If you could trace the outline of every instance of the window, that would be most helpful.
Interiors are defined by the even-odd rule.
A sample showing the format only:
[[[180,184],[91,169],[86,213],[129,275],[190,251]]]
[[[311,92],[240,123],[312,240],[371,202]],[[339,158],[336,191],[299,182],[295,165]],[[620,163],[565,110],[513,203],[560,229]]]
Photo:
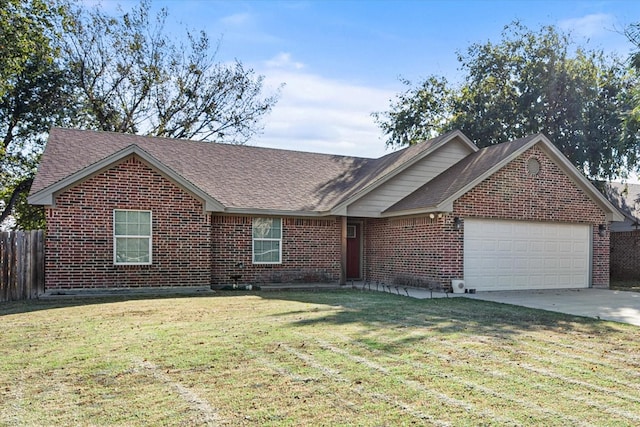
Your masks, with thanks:
[[[151,211],[129,210],[114,210],[114,264],[119,265],[147,265],[152,263],[152,228]]]
[[[254,218],[252,223],[253,251],[253,264],[277,264],[281,263],[282,244],[282,220],[279,218]]]

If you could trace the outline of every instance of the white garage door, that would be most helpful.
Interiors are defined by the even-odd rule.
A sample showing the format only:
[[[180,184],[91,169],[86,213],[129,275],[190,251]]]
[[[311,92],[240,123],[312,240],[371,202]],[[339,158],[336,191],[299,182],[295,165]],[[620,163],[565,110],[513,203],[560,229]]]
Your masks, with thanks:
[[[480,290],[505,290],[571,288],[584,288],[589,286],[590,256],[590,225],[532,222],[466,219],[464,223],[464,271],[465,287]]]

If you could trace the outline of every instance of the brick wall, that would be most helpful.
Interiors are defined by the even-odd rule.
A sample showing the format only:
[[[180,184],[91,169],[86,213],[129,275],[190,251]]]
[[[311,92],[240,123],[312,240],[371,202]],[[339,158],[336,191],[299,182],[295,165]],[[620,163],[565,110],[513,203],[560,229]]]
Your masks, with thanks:
[[[431,280],[446,284],[453,278],[463,278],[463,230],[453,231],[453,217],[467,218],[471,217],[536,221],[549,221],[592,224],[593,248],[592,283],[597,286],[609,286],[609,232],[600,237],[597,226],[606,222],[604,212],[581,191],[539,147],[533,147],[454,202],[453,213],[433,220],[427,217],[417,218],[368,220],[365,236],[366,271],[368,279],[385,281],[391,283],[406,274],[427,281]],[[541,165],[539,175],[531,176],[527,171],[527,162],[533,156]]]
[[[211,273],[210,215],[204,213],[202,203],[137,159],[132,157],[64,192],[56,197],[56,207],[47,209],[46,274],[46,285],[47,289],[81,287],[115,287],[209,285]],[[113,261],[113,209],[139,209],[152,211],[153,256],[152,265],[136,266],[114,266]]]
[[[611,258],[610,262],[611,278],[619,280],[637,280],[640,276],[640,231],[628,231],[624,232],[619,232],[611,233]]]
[[[321,282],[337,282],[340,278],[340,249],[341,223],[339,218],[334,217],[318,219],[283,217],[282,254],[282,263],[270,265],[252,265],[252,216],[213,216],[212,224],[213,258],[212,283],[216,285],[225,285],[233,282],[229,277],[234,274],[242,274],[241,283],[250,283],[259,284],[264,283]],[[235,267],[239,262],[244,265],[242,269]]]
[[[432,218],[428,216],[404,218],[368,219],[365,226],[365,279],[373,281],[377,281],[388,284],[398,284],[425,287],[431,283],[449,284],[452,278],[462,277],[462,233],[453,228],[453,218],[449,215]]]

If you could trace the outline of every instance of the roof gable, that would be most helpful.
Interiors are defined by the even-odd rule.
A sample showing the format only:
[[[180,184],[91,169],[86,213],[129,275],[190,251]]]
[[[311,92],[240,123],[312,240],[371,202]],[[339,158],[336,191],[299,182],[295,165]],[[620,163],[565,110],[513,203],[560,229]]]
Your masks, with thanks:
[[[73,186],[86,179],[110,168],[124,159],[134,155],[144,162],[157,170],[183,188],[204,201],[205,210],[210,211],[221,211],[225,207],[212,197],[158,160],[137,145],[132,144],[124,148],[82,168],[56,181],[48,187],[38,190],[38,185],[34,190],[33,185],[29,198],[29,202],[33,204],[44,205],[54,205],[54,198],[55,194]],[[54,170],[50,172],[53,177],[59,171]],[[34,184],[42,185],[42,182],[34,182]]]
[[[419,143],[372,161],[367,170],[363,170],[356,180],[357,184],[346,194],[338,205],[333,208],[332,213],[336,214],[345,215],[347,207],[374,191],[400,174],[424,159],[446,144],[454,140],[459,141],[471,154],[479,149],[461,132],[456,130],[429,140]]]
[[[29,198],[31,204],[50,204],[55,193],[130,154],[135,153],[171,178],[212,201],[208,206],[216,211],[255,210],[288,211],[312,214],[329,210],[336,200],[344,195],[345,185],[332,185],[335,178],[347,174],[350,170],[366,169],[372,160],[368,159],[213,143],[208,143],[106,132],[84,131],[55,128],[51,131]]]
[[[519,153],[523,147],[528,145],[534,136],[525,138],[484,148],[466,157],[414,192],[385,211],[387,214],[424,209],[448,211],[452,210],[453,201],[505,164]]]
[[[607,213],[607,219],[614,221],[622,221],[622,216],[602,195],[567,159],[544,135],[538,134],[508,142],[487,147],[471,154],[405,198],[389,208],[383,214],[387,216],[394,216],[438,211],[449,212],[453,210],[453,202],[466,193],[534,145],[539,144],[554,162],[595,202]]]
[[[215,211],[255,213],[285,213],[305,215],[324,215],[332,213],[332,209],[352,197],[366,193],[421,159],[452,138],[458,138],[472,151],[478,149],[458,131],[389,154],[378,159],[372,159],[214,143],[209,143],[106,132],[53,128],[50,133],[29,198],[30,203],[49,205],[53,203],[55,194],[99,171],[128,155],[136,154],[167,176],[207,202],[207,209]]]
[[[105,132],[87,131],[53,128],[51,132],[28,199],[31,204],[53,205],[56,194],[108,168],[128,156],[135,155],[173,181],[205,202],[206,211],[250,214],[254,213],[313,216],[328,215],[346,215],[348,207],[380,188],[454,140],[471,153],[447,169],[408,195],[400,193],[400,199],[383,212],[381,216],[395,216],[437,211],[451,211],[455,200],[533,145],[540,144],[565,173],[607,212],[611,219],[621,222],[622,216],[586,178],[542,135],[536,135],[480,150],[458,130],[376,159],[362,158],[214,143],[208,143]]]

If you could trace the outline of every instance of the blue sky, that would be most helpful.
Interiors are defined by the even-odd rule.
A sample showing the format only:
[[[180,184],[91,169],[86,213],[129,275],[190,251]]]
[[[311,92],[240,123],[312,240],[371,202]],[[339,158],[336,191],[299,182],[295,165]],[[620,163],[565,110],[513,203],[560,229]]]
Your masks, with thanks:
[[[153,0],[153,8],[167,7],[171,31],[179,37],[184,33],[183,28],[206,31],[213,40],[221,38],[222,42],[218,55],[220,61],[230,61],[236,58],[265,77],[267,89],[285,83],[279,102],[264,122],[264,133],[249,144],[270,147],[368,157],[377,157],[388,153],[383,136],[371,117],[371,112],[388,110],[389,101],[404,87],[397,81],[400,76],[416,82],[432,74],[444,76],[452,82],[461,79],[457,55],[473,43],[497,42],[505,25],[517,19],[532,29],[551,24],[572,32],[575,40],[590,48],[597,48],[626,57],[632,46],[621,33],[628,24],[640,21],[640,1],[627,0],[617,1],[507,1],[426,1],[337,1],[261,1]],[[102,0],[101,7],[112,10],[119,4],[125,9],[136,3],[130,1]]]

